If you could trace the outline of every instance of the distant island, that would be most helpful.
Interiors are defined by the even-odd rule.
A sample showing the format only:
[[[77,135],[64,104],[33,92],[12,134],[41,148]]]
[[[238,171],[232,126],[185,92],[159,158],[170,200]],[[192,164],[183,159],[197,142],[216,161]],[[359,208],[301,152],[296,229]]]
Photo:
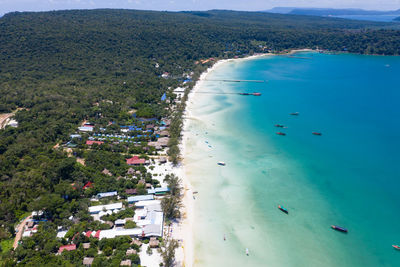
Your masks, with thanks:
[[[266,11],[266,12],[275,13],[297,15],[324,16],[339,17],[350,18],[354,19],[356,18],[368,20],[376,20],[381,17],[388,17],[387,21],[392,20],[392,16],[400,16],[400,9],[396,10],[388,11],[368,10],[358,9],[351,9],[353,8],[345,9],[321,8],[310,8],[288,7],[276,7]]]

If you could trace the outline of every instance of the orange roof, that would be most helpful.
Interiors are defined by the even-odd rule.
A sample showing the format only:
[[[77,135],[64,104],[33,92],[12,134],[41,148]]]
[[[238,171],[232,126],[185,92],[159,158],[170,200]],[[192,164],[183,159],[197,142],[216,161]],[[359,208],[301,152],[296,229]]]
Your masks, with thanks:
[[[133,157],[126,160],[126,163],[129,165],[138,165],[143,164],[145,163],[145,159],[142,159],[137,156],[133,156]]]

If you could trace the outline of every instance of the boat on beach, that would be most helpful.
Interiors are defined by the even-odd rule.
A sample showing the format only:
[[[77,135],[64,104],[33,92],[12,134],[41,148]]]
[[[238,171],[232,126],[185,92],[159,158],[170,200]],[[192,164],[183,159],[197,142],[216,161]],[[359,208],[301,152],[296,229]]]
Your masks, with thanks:
[[[225,162],[219,161],[221,162],[216,163],[221,166],[225,166],[227,164]]]
[[[400,246],[396,245],[393,245],[391,246],[397,250],[400,250]]]
[[[339,226],[333,225],[331,225],[331,228],[338,231],[346,233],[349,231],[347,229]]]
[[[278,132],[275,134],[285,136],[286,134],[282,132]]]
[[[287,214],[288,214],[288,210],[282,206],[280,205],[278,205],[278,209],[279,209],[283,212]]]
[[[321,136],[322,134],[323,133],[317,132],[312,132],[313,135]]]

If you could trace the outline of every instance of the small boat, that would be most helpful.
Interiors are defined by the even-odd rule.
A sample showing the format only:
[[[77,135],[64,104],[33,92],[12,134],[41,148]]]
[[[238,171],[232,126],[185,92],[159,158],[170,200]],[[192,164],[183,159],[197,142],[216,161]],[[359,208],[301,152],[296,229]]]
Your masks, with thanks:
[[[221,162],[216,163],[221,166],[225,166],[227,164],[225,162],[219,161]]]
[[[224,233],[223,240],[226,241],[226,237]]]
[[[299,115],[299,112],[292,112],[294,113],[290,113],[290,115],[295,115],[293,116]]]
[[[330,226],[332,227],[332,229],[342,232],[346,233],[349,231],[347,229],[339,226],[334,225]]]
[[[250,93],[239,93],[239,95],[250,95]]]
[[[249,256],[249,250],[250,249],[246,248],[246,252],[245,250],[247,256]]]
[[[285,126],[280,124],[276,124],[275,127],[284,128]]]
[[[393,245],[391,246],[397,250],[400,250],[400,246],[396,245]]]
[[[278,132],[275,134],[285,136],[286,134],[282,132]]]
[[[257,92],[252,93],[253,96],[261,96],[261,93]]]
[[[288,214],[288,210],[282,206],[280,205],[278,205],[278,208],[283,212],[287,214]]]
[[[323,133],[317,132],[312,132],[313,135],[321,136],[322,134]]]

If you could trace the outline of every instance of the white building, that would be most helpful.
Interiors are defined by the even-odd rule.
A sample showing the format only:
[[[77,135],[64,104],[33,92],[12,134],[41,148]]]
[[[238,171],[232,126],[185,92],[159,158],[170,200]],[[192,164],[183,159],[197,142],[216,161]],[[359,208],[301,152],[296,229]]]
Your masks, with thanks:
[[[101,205],[93,206],[89,207],[89,213],[92,214],[97,214],[101,212],[102,211],[106,212],[108,211],[115,212],[119,212],[122,208],[122,203],[120,202],[118,203],[114,203],[105,205]]]

